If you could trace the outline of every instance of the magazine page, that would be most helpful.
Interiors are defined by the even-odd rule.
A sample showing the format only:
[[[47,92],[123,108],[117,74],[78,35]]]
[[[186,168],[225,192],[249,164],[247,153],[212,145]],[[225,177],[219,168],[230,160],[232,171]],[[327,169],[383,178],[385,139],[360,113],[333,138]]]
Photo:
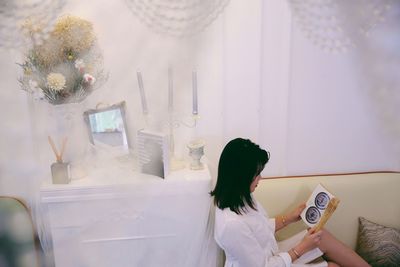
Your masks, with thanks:
[[[306,224],[310,227],[314,227],[320,220],[326,209],[330,200],[335,196],[329,192],[322,184],[318,184],[307,201],[306,203],[306,207],[301,214],[301,217]]]

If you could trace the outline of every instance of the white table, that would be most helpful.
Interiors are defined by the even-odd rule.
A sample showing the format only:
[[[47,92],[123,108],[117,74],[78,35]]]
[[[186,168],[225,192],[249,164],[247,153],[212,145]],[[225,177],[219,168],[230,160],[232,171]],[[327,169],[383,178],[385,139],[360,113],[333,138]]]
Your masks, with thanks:
[[[118,169],[97,170],[81,180],[73,180],[70,184],[62,185],[44,184],[41,189],[41,202],[47,209],[54,249],[55,262],[57,267],[88,267],[113,266],[117,267],[132,266],[196,266],[202,253],[201,249],[204,244],[207,221],[211,200],[208,193],[211,188],[211,179],[208,169],[197,171],[193,171],[186,169],[174,172],[165,179]]]

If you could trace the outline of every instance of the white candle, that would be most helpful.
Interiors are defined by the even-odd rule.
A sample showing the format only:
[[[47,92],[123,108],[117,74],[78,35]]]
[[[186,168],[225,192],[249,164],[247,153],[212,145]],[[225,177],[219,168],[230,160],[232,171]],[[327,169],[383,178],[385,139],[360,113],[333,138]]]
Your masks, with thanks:
[[[171,112],[173,111],[173,71],[171,67],[169,67],[168,70],[168,111]]]
[[[137,71],[137,77],[139,88],[141,99],[142,106],[142,110],[143,114],[147,114],[148,112],[148,110],[146,98],[144,90],[142,76],[140,71]]]
[[[198,115],[198,103],[197,86],[197,73],[198,72],[194,71],[192,73],[192,82],[193,106],[192,114],[194,115]]]

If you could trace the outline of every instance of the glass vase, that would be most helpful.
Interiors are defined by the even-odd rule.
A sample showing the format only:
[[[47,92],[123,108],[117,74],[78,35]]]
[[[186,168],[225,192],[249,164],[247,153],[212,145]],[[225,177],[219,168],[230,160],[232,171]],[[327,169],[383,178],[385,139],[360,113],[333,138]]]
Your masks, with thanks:
[[[85,156],[89,140],[87,131],[83,115],[85,109],[83,103],[69,103],[71,104],[53,105],[48,105],[49,110],[48,114],[51,121],[48,128],[49,134],[53,139],[59,143],[59,145],[61,151],[62,142],[66,140],[65,150],[62,156],[64,162],[69,162],[71,163],[81,161]]]
[[[86,109],[84,102],[78,103],[73,103],[58,105],[53,105],[43,101],[34,101],[32,109],[32,132],[35,145],[39,163],[45,172],[50,174],[50,167],[52,163],[59,161],[69,163],[71,168],[71,178],[81,178],[86,175],[84,164],[90,145],[88,133],[84,119],[83,113]]]

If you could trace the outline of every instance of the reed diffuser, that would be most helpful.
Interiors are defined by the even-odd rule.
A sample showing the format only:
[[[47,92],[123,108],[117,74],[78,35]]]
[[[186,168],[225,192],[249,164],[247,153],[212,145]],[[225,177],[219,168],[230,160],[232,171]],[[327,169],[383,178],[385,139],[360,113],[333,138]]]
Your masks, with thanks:
[[[48,135],[48,140],[51,147],[56,158],[56,162],[55,162],[51,164],[51,168],[52,180],[53,184],[68,184],[70,181],[70,167],[69,163],[63,162],[63,156],[65,149],[67,141],[67,138],[64,138],[62,143],[61,150],[59,153],[54,142],[50,135],[49,137]]]

